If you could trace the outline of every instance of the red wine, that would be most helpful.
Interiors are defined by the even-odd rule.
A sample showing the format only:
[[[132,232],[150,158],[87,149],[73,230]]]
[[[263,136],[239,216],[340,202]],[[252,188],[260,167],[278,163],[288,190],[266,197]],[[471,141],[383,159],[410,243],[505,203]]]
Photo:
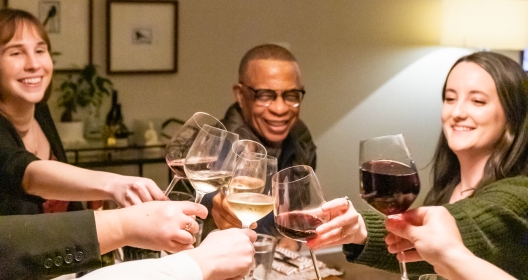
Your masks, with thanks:
[[[297,212],[289,212],[275,216],[275,223],[276,227],[280,233],[287,237],[301,241],[313,238],[317,236],[315,229],[324,222],[323,221],[309,214]]]
[[[411,206],[419,192],[420,188],[420,182],[417,172],[409,166],[399,162],[387,160],[365,162],[361,167],[360,173],[361,177],[361,197],[369,204],[377,210],[386,215],[396,214],[405,212]]]
[[[174,173],[175,176],[181,178],[186,178],[186,174],[185,174],[183,165],[185,160],[186,159],[177,159],[179,160],[174,160],[167,162],[167,163],[170,168]]]

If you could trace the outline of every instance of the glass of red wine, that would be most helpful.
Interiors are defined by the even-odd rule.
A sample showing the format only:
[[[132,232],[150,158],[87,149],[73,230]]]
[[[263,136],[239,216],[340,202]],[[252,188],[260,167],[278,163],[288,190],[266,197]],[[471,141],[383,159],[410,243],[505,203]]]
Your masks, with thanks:
[[[420,182],[415,164],[406,145],[403,135],[399,134],[397,135],[382,136],[360,142],[360,194],[363,200],[367,202],[370,206],[381,213],[386,216],[403,213],[409,208],[416,198],[420,190]],[[401,279],[404,280],[408,279],[405,262],[400,262],[401,274]]]
[[[317,236],[315,229],[320,225],[328,221],[330,216],[322,211],[321,206],[326,200],[325,199],[319,182],[314,171],[310,166],[304,165],[299,165],[284,169],[276,173],[272,178],[272,193],[275,200],[274,209],[274,217],[277,230],[284,236],[301,242],[305,242]],[[315,254],[312,249],[309,249],[317,279],[321,278]]]
[[[166,156],[165,157],[168,165],[173,172],[174,176],[168,187],[166,189],[164,194],[168,195],[180,179],[187,179],[186,175],[184,171],[183,165],[188,152],[196,137],[204,125],[207,125],[221,129],[226,130],[225,126],[217,119],[211,115],[203,112],[197,112],[176,131],[167,145],[165,151]]]

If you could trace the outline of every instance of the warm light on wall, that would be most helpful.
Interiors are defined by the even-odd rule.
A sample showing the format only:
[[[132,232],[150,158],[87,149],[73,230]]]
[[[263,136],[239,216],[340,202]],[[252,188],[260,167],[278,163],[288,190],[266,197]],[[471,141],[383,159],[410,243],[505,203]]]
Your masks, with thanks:
[[[520,50],[528,48],[528,0],[442,0],[443,16],[441,40],[442,45],[504,50]]]

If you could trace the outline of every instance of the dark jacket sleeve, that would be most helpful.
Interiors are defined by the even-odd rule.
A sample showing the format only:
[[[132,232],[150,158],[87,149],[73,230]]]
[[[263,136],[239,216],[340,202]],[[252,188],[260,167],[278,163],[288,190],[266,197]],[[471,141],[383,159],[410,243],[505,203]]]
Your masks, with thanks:
[[[55,277],[59,275],[89,270],[101,267],[99,247],[93,211],[87,210],[71,212],[47,214],[0,216],[0,279],[43,279]]]

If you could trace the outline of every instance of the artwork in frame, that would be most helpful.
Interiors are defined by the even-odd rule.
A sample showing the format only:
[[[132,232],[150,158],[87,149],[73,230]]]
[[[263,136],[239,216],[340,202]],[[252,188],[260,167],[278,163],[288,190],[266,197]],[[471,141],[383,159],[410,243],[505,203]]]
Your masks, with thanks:
[[[51,44],[51,53],[54,63],[54,71],[77,71],[92,63],[92,4],[93,0],[4,0],[4,7],[24,10],[30,12],[40,20],[46,28]]]
[[[177,69],[177,32],[178,2],[173,0],[140,1],[136,0],[107,0],[107,72],[111,74],[135,74],[158,73],[175,73]]]

